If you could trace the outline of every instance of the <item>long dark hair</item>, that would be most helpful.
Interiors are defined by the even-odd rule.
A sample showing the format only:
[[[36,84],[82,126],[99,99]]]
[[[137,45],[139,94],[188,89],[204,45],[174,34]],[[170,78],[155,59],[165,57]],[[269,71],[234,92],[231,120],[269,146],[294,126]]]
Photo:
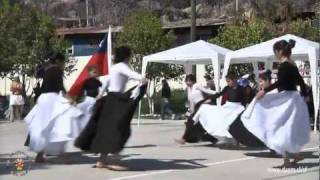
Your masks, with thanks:
[[[118,63],[126,61],[131,55],[131,51],[129,47],[127,46],[121,46],[117,48],[114,51],[115,56],[114,59],[114,63]]]
[[[259,74],[259,78],[265,81],[269,81],[270,83],[271,79],[271,74],[272,74],[271,70],[267,69],[269,70],[267,70],[264,72]]]
[[[53,64],[60,63],[64,63],[65,61],[65,55],[63,53],[59,52],[56,52],[52,53],[49,57],[49,63]]]
[[[165,79],[162,80],[162,85],[165,86],[169,86],[167,80]]]
[[[196,79],[195,75],[192,74],[188,74],[185,79],[185,81],[192,81],[190,82],[196,83]]]
[[[295,40],[290,39],[289,41],[283,40],[277,41],[273,46],[274,53],[275,51],[279,51],[281,50],[283,56],[288,57],[290,57],[292,52],[292,48],[296,47],[295,46],[295,42],[296,44]]]
[[[237,79],[237,75],[233,72],[228,72],[228,73],[225,77],[226,79],[235,80]]]

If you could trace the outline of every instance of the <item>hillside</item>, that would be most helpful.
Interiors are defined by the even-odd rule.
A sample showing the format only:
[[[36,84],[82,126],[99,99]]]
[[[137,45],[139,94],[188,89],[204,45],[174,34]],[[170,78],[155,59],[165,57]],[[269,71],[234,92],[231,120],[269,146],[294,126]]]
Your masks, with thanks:
[[[90,26],[106,26],[110,24],[115,25],[121,25],[127,16],[131,13],[138,10],[151,10],[160,16],[164,24],[185,20],[190,18],[190,0],[179,0],[175,1],[165,0],[107,0],[88,0],[89,18]],[[313,11],[317,0],[287,0],[283,1],[273,0],[239,0],[239,10],[237,16],[250,18],[253,16],[263,16],[282,17],[286,18],[291,15],[296,13],[308,11]],[[45,1],[37,0],[25,0],[26,3],[31,3],[55,19],[59,27],[60,26],[86,26],[86,0],[49,0]],[[236,14],[235,7],[235,0],[197,0],[197,17],[201,19],[216,19],[230,17],[234,17]]]

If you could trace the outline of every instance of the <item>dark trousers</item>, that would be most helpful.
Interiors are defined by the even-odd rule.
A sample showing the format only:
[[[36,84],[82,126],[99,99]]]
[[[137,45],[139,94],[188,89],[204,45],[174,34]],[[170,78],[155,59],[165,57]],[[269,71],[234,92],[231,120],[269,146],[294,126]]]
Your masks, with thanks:
[[[173,110],[172,109],[169,101],[168,98],[162,98],[161,101],[161,119],[165,119],[165,115],[167,114],[170,115],[174,114]]]
[[[185,122],[186,128],[182,138],[187,142],[192,143],[199,142],[200,140],[205,141],[209,141],[213,143],[214,144],[218,141],[216,138],[207,133],[203,127],[202,126],[200,122],[195,123],[193,120],[193,117],[200,107],[202,103],[203,105],[204,100],[202,101],[201,101],[195,105],[195,110],[190,117],[188,117],[186,124]]]

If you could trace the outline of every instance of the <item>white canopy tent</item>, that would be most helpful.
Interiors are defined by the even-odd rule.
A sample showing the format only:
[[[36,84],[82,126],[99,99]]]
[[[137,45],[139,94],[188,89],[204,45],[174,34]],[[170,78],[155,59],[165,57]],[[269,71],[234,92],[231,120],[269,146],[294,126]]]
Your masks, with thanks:
[[[145,75],[147,66],[148,63],[152,62],[159,63],[172,64],[176,64],[183,65],[187,74],[192,72],[192,65],[201,64],[213,64],[214,74],[215,74],[214,79],[216,86],[219,91],[220,85],[219,81],[220,75],[220,66],[224,61],[226,52],[227,53],[232,51],[230,50],[201,40],[194,42],[164,51],[150,55],[144,57],[142,65],[142,74]]]
[[[202,40],[194,42],[184,45],[167,50],[161,52],[146,56],[143,58],[142,67],[142,75],[145,75],[148,63],[152,62],[157,63],[174,64],[183,65],[186,73],[192,73],[192,66],[198,64],[212,64],[213,66],[215,77],[214,75],[214,80],[217,90],[220,90],[220,81],[219,83],[220,75],[220,68],[225,58],[226,53],[230,52],[231,50],[209,43]],[[141,102],[139,105],[138,126],[140,124]]]
[[[311,78],[312,89],[315,108],[315,131],[316,129],[316,124],[319,106],[320,106],[319,101],[319,78],[317,75],[317,69],[319,65],[318,63],[319,57],[319,43],[308,40],[289,34],[258,44],[235,51],[230,52],[226,54],[226,57],[223,72],[223,76],[227,74],[230,64],[245,63],[253,63],[255,74],[258,74],[258,62],[263,62],[266,64],[266,68],[271,69],[273,64],[275,60],[273,49],[274,43],[280,40],[288,40],[292,39],[296,41],[296,45],[292,50],[292,55],[291,57],[293,60],[308,61],[310,62]]]

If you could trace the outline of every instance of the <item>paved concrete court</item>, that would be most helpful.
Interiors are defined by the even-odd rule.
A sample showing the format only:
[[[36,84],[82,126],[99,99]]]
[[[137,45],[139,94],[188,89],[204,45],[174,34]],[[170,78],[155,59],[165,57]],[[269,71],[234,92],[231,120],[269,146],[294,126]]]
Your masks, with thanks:
[[[243,147],[238,150],[232,150],[224,148],[218,145],[213,146],[205,142],[194,144],[189,144],[181,146],[174,143],[173,139],[181,136],[184,129],[183,121],[173,121],[143,120],[142,124],[139,128],[136,123],[133,123],[133,132],[130,140],[123,152],[119,155],[122,160],[122,164],[128,166],[131,170],[123,172],[117,172],[104,169],[96,169],[92,167],[96,160],[96,156],[92,154],[83,154],[69,144],[66,156],[71,159],[72,164],[68,165],[62,163],[61,158],[50,157],[51,163],[41,165],[39,164],[31,163],[30,171],[22,177],[11,175],[12,163],[14,159],[10,154],[18,151],[22,151],[34,158],[34,153],[29,152],[23,145],[26,135],[26,124],[22,122],[8,123],[0,122],[0,179],[9,180],[17,179],[44,180],[71,180],[75,179],[84,180],[90,179],[109,180],[192,180],[236,180],[244,179],[247,180],[257,180],[261,179],[270,180],[312,180],[319,179],[319,134],[311,132],[312,138],[309,144],[304,147],[303,154],[305,158],[296,169],[277,170],[272,167],[282,164],[282,159],[270,157],[267,150],[252,149]],[[26,162],[26,167],[30,164]]]

